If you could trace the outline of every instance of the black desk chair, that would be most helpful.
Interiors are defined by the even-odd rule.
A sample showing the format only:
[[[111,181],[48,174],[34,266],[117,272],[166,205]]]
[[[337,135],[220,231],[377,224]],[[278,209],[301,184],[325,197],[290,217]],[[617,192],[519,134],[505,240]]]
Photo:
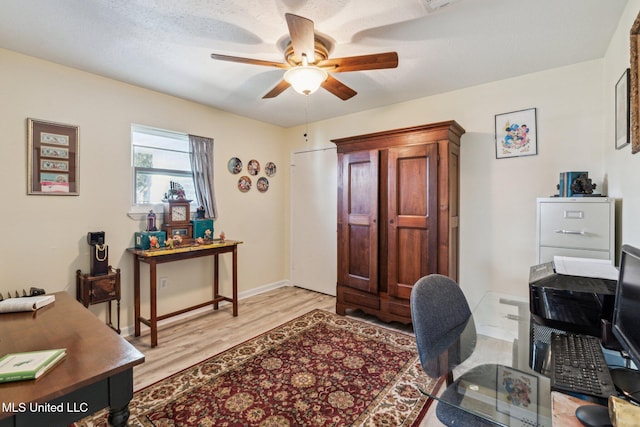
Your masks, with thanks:
[[[435,378],[445,375],[447,387],[440,398],[458,405],[464,396],[458,392],[458,380],[454,381],[452,370],[470,356],[475,346],[475,326],[468,303],[458,284],[446,276],[434,274],[419,279],[412,289],[410,302],[413,326],[422,367],[430,377]],[[481,427],[498,425],[446,403],[439,403],[436,408],[436,417],[447,426]],[[476,382],[493,376],[494,389],[496,365],[480,365],[461,376]],[[462,341],[460,337],[466,334],[473,334]],[[460,343],[468,343],[467,347]]]

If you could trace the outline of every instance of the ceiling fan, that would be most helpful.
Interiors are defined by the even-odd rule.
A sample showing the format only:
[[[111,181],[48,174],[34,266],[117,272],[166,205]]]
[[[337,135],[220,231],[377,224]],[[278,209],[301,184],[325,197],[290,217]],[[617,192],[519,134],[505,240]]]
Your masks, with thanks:
[[[217,54],[211,54],[212,59],[265,66],[274,67],[287,70],[284,74],[283,79],[262,98],[275,98],[290,86],[300,93],[308,95],[314,92],[321,87],[343,100],[348,100],[358,93],[332,76],[333,73],[392,68],[396,68],[398,64],[398,56],[396,52],[390,52],[332,59],[328,59],[329,49],[329,43],[314,33],[314,21],[288,12],[285,16],[291,40],[284,49],[285,63]]]

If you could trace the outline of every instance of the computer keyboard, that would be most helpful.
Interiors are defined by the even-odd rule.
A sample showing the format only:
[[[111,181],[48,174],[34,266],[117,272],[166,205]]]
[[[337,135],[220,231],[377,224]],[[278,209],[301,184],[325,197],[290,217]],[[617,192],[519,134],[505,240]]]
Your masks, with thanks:
[[[578,334],[560,334],[553,332],[551,336],[551,388],[558,391],[606,399],[611,395],[617,395],[600,343],[599,339],[593,336]]]

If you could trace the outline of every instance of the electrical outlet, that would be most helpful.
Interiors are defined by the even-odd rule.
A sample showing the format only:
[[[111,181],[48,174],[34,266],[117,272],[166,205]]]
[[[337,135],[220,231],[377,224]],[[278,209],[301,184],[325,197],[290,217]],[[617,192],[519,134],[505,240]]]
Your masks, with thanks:
[[[166,277],[161,277],[159,280],[160,288],[163,289],[168,287],[168,278]]]

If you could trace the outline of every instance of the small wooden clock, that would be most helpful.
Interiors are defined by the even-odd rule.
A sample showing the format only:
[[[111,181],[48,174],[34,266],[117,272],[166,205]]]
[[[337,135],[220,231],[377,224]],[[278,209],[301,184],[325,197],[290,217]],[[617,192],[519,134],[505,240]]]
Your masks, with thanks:
[[[167,239],[175,235],[179,235],[183,238],[192,239],[192,228],[190,212],[190,200],[182,199],[173,199],[167,201],[164,206],[164,228],[167,233]]]
[[[173,225],[176,224],[186,224],[190,223],[190,200],[184,199],[176,199],[174,200],[169,200],[165,203],[164,208],[164,223]]]

